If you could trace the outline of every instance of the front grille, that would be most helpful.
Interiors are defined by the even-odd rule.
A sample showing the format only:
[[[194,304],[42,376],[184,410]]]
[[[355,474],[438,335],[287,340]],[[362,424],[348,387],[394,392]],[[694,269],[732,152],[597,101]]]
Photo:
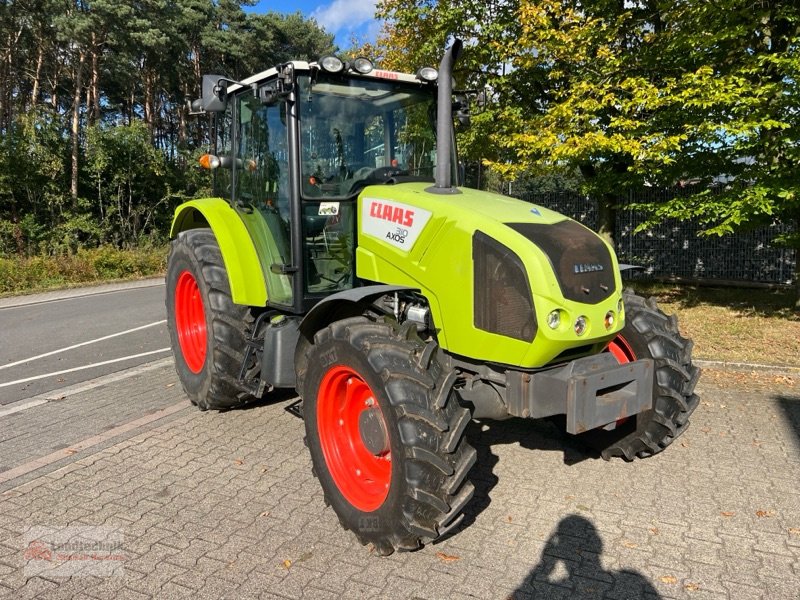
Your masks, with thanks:
[[[563,296],[570,300],[590,304],[596,304],[610,297],[615,292],[615,281],[612,258],[608,248],[598,236],[575,221],[566,220],[555,224],[515,223],[506,224],[511,228],[524,236],[538,247],[547,255],[559,284]]]
[[[537,327],[530,287],[525,270],[519,257],[509,249],[480,231],[476,231],[473,237],[474,288],[474,324],[476,328],[529,342],[534,339]]]

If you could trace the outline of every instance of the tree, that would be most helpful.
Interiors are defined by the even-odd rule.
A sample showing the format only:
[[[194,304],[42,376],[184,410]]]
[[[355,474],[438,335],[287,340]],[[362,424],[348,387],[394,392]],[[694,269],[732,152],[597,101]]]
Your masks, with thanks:
[[[101,243],[134,244],[143,236],[156,236],[168,227],[172,204],[193,194],[203,185],[189,163],[208,142],[208,125],[201,120],[189,121],[185,101],[198,96],[202,73],[222,73],[236,80],[293,58],[315,58],[333,49],[333,37],[300,15],[250,14],[243,9],[254,4],[253,0],[136,0],[128,3],[111,0],[0,0],[0,254],[66,251]]]
[[[599,202],[601,234],[611,235],[618,193],[642,185],[669,186],[687,180],[697,184],[698,193],[650,207],[653,223],[668,217],[691,218],[704,224],[706,234],[724,234],[777,217],[800,226],[799,180],[795,174],[800,154],[800,96],[798,86],[800,71],[800,6],[789,0],[692,2],[659,0],[521,0],[505,5],[512,13],[484,14],[480,27],[469,32],[487,68],[486,82],[495,99],[486,114],[495,127],[489,134],[494,155],[486,161],[506,178],[529,172],[579,169],[584,176],[584,187]],[[436,32],[432,23],[446,23],[468,5],[430,4],[413,0],[386,0],[382,6],[389,21],[384,47],[391,49],[417,29]],[[712,185],[726,187],[721,195],[708,193]],[[800,246],[796,235],[782,241]],[[800,265],[796,277],[800,309]],[[498,78],[497,64],[508,66]]]

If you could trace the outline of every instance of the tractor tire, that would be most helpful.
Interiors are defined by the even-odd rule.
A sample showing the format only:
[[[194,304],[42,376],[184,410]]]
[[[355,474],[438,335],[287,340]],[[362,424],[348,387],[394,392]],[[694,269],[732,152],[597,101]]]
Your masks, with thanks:
[[[372,544],[376,552],[385,556],[396,550],[414,550],[442,535],[460,522],[461,512],[474,494],[474,486],[466,478],[478,455],[463,436],[472,414],[459,404],[453,391],[455,372],[443,368],[436,357],[437,344],[421,342],[415,328],[400,327],[392,323],[371,321],[363,316],[339,320],[317,333],[305,352],[308,366],[302,388],[306,437],[315,476],[319,479],[326,503],[333,508],[344,528],[353,531],[362,544]]]
[[[612,431],[598,430],[584,434],[593,446],[601,450],[601,456],[607,460],[615,456],[620,456],[629,461],[637,457],[642,458],[659,453],[684,432],[689,423],[689,417],[698,405],[699,397],[693,393],[701,370],[692,364],[691,357],[693,342],[682,337],[678,331],[677,320],[674,315],[667,316],[658,308],[653,298],[647,300],[627,290],[622,294],[625,310],[625,326],[618,336],[609,344],[608,349],[621,364],[644,358],[651,358],[654,362],[653,408],[630,418]]]
[[[218,244],[210,229],[200,228],[181,232],[171,244],[166,277],[166,299],[167,319],[176,370],[184,390],[191,402],[201,410],[215,409],[224,410],[239,407],[254,399],[238,380],[246,346],[246,339],[254,320],[251,308],[233,303],[227,274]]]

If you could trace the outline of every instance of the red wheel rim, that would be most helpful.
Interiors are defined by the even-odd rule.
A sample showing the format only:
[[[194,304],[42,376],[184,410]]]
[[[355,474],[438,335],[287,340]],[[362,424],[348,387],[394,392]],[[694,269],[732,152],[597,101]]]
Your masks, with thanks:
[[[179,275],[175,290],[175,316],[178,338],[183,358],[188,368],[194,373],[199,373],[202,369],[206,358],[207,338],[205,315],[202,296],[195,278],[187,269]]]
[[[619,335],[609,343],[607,350],[622,364],[637,360],[635,354],[627,341],[620,335]]]
[[[388,494],[392,470],[390,449],[375,455],[366,447],[362,439],[359,424],[361,413],[368,410],[376,410],[383,427],[387,430],[384,419],[371,388],[354,370],[344,366],[335,366],[328,371],[321,381],[317,403],[318,432],[322,450],[329,471],[336,485],[346,500],[359,510],[366,512],[374,511],[382,505]]]

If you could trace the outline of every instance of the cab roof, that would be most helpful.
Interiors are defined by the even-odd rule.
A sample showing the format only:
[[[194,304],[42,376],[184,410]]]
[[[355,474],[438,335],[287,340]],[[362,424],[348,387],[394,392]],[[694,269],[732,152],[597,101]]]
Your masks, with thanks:
[[[374,69],[367,74],[355,73],[345,71],[343,75],[349,75],[361,78],[368,78],[379,80],[401,81],[407,83],[414,83],[416,84],[425,83],[412,74],[380,69]],[[278,68],[274,67],[258,73],[244,79],[239,83],[231,85],[228,89],[229,93],[241,89],[247,85],[256,84],[269,79],[278,75]],[[295,71],[308,71],[321,69],[319,62],[294,61],[287,63],[293,66]]]

